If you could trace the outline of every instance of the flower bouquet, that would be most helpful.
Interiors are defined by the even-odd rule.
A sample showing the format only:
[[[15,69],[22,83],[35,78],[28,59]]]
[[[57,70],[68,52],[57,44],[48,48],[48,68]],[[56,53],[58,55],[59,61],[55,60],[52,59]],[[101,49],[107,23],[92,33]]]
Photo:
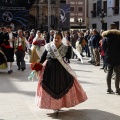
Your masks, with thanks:
[[[32,63],[31,65],[31,69],[37,71],[37,72],[42,70],[42,66],[43,67],[41,63],[39,63],[35,62],[37,63]]]
[[[45,44],[45,40],[38,40],[34,42],[33,41],[33,45],[44,46]]]
[[[33,62],[30,66],[32,71],[28,78],[28,79],[33,81],[33,79],[36,73],[37,78],[38,76],[39,71],[41,71],[43,67],[44,66],[40,63],[36,62],[34,64]]]

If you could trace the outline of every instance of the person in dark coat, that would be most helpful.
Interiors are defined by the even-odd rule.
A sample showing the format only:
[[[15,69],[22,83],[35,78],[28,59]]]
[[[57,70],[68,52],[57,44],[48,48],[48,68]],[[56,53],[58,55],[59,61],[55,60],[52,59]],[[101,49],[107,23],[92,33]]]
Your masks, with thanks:
[[[5,48],[5,53],[7,60],[8,70],[8,74],[11,74],[13,72],[12,69],[12,64],[14,60],[14,41],[16,36],[12,31],[12,27],[11,26],[7,26],[7,31],[9,32],[5,33],[4,32],[3,40],[4,38]]]
[[[1,27],[0,29],[0,46],[2,51],[4,52],[4,48],[5,44],[4,46],[3,36],[3,32]]]
[[[54,35],[54,30],[51,30],[50,33],[47,34],[47,38],[46,42],[49,43],[52,41],[53,41]]]
[[[100,36],[95,28],[93,31],[93,35],[91,41],[91,45],[93,49],[93,52],[95,60],[95,66],[100,66],[100,57],[98,49],[99,47]]]
[[[106,63],[108,67],[107,78],[107,93],[111,94],[112,92],[113,94],[113,91],[111,87],[111,80],[113,72],[114,70],[115,80],[115,87],[116,89],[115,94],[120,95],[120,90],[119,86],[120,80],[120,33],[119,29],[118,31],[117,28],[116,24],[113,23],[112,25],[111,23],[110,30],[103,32],[102,36],[104,37],[103,40],[102,47],[105,53],[105,63]]]

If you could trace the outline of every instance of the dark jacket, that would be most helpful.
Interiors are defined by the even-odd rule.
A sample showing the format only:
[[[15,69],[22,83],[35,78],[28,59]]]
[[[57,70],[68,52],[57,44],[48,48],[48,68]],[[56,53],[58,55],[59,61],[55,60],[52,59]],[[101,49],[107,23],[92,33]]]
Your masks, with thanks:
[[[93,35],[91,39],[91,45],[93,49],[98,48],[99,47],[100,35],[98,34],[94,35]]]
[[[4,43],[3,42],[3,32],[0,32],[0,44]]]
[[[9,34],[7,33],[5,33],[3,37],[5,45],[9,45],[9,40],[8,42],[9,38]],[[16,37],[17,36],[14,32],[13,35],[13,37]],[[13,43],[14,45],[14,42]]]
[[[102,36],[103,36],[102,50],[103,49],[105,53],[105,62],[109,65],[115,66],[120,65],[120,31],[118,30],[110,30],[103,32]]]

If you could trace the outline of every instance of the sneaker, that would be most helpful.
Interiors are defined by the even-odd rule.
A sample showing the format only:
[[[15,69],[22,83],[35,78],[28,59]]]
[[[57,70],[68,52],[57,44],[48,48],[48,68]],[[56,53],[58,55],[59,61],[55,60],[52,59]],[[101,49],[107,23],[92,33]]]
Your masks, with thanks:
[[[105,93],[109,94],[113,94],[114,93],[112,89],[107,89],[107,92]]]
[[[118,95],[120,95],[120,90],[116,90],[115,94]]]

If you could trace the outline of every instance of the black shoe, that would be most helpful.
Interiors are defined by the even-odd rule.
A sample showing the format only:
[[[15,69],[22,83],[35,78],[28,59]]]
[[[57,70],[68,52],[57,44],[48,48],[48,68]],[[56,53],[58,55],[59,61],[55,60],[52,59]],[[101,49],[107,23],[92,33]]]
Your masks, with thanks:
[[[18,67],[18,70],[20,70],[20,67]]]
[[[69,58],[67,63],[71,63],[70,62]]]
[[[85,56],[83,54],[79,54],[83,57]]]
[[[87,57],[91,57],[89,54]]]
[[[58,110],[54,110],[54,113],[52,113],[56,116],[58,116],[59,110],[58,108]]]
[[[116,90],[115,94],[118,95],[120,95],[120,90]]]
[[[96,62],[92,61],[88,61],[88,63],[94,64]]]
[[[113,94],[114,93],[112,89],[107,89],[107,92],[105,93],[109,94]]]
[[[9,69],[8,74],[11,74],[11,70],[10,71]]]
[[[12,74],[13,72],[13,70],[9,70],[11,71]]]
[[[23,71],[27,68],[22,68],[22,72]]]

